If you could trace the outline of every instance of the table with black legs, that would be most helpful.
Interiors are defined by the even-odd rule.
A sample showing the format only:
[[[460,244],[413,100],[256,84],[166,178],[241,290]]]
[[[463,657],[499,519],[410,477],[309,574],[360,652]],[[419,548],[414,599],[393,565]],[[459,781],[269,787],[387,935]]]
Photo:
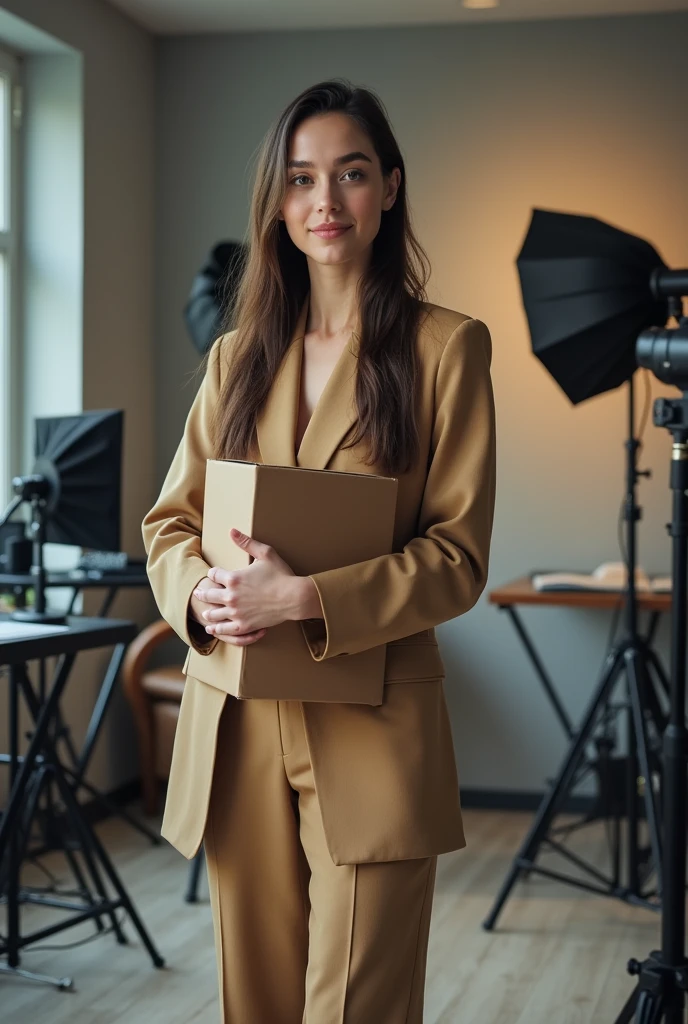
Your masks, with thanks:
[[[119,661],[138,630],[135,622],[70,616],[66,628],[42,635],[0,641],[0,667],[7,678],[9,753],[0,758],[9,768],[9,797],[0,822],[0,887],[7,909],[6,935],[0,938],[0,970],[69,988],[70,979],[49,978],[23,970],[20,965],[22,948],[91,919],[100,933],[105,930],[107,921],[119,944],[127,942],[117,910],[123,910],[129,918],[156,968],[165,965],[126,891],[111,860],[75,796],[82,783],[78,764],[66,764],[57,752],[61,733],[59,708],[76,656],[81,651],[113,646]],[[78,901],[37,894],[21,889],[20,868],[39,799],[48,781],[60,802],[59,822],[65,839],[62,847],[76,880]],[[38,903],[69,912],[69,916],[29,934],[21,932],[20,911],[24,903]],[[44,692],[32,682],[27,663],[56,657],[54,673]],[[20,754],[19,711],[22,699],[33,722],[26,751]],[[11,621],[9,615],[0,615],[0,623]]]
[[[487,930],[492,930],[517,880],[533,872],[596,893],[615,896],[635,905],[659,909],[643,888],[641,852],[648,862],[649,850],[640,851],[638,835],[638,795],[631,784],[639,785],[635,757],[629,753],[625,759],[629,766],[624,772],[629,777],[625,813],[628,825],[628,877],[624,884],[621,874],[620,849],[620,814],[618,802],[611,800],[613,873],[610,877],[563,847],[552,823],[573,782],[591,768],[604,769],[608,776],[600,775],[598,780],[606,784],[606,793],[614,796],[614,763],[611,749],[600,745],[596,763],[585,757],[585,740],[596,721],[597,707],[593,698],[579,726],[571,720],[561,700],[554,683],[519,612],[520,607],[587,609],[622,611],[625,594],[617,592],[564,590],[540,591],[533,586],[532,573],[495,588],[489,595],[489,602],[507,614],[552,707],[554,714],[571,745],[554,780],[550,780],[530,828],[514,858],[484,925]],[[648,709],[656,722],[663,726],[665,715],[658,696],[669,692],[668,676],[652,646],[662,614],[671,610],[671,593],[638,592],[637,611],[648,614],[647,627],[640,637],[651,671],[643,691]],[[577,875],[573,877],[541,866],[536,860],[541,849],[557,850],[577,867]],[[562,829],[564,836],[578,826],[565,825]],[[632,743],[633,727],[629,725],[629,742]],[[611,656],[608,652],[605,662],[606,673]],[[580,824],[586,824],[590,816],[584,816]]]
[[[154,845],[160,845],[160,837],[121,806],[116,805],[105,795],[84,779],[104,722],[105,716],[112,699],[126,649],[116,646],[109,660],[90,718],[81,749],[77,751],[74,747],[67,727],[62,723],[60,737],[67,749],[78,778],[79,787],[84,789],[111,814],[117,815],[142,834]],[[57,588],[71,590],[67,614],[72,613],[78,598],[84,591],[105,590],[97,615],[100,619],[107,617],[119,590],[149,588],[149,582],[144,565],[120,571],[86,571],[78,570],[46,573],[46,590]],[[0,588],[11,588],[22,604],[26,590],[34,585],[34,578],[29,574],[0,573]],[[38,672],[44,673],[41,665]]]

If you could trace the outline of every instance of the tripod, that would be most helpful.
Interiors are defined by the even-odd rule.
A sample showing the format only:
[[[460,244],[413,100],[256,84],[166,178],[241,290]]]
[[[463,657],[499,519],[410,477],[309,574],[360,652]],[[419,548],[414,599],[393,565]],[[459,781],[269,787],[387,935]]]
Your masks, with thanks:
[[[486,930],[491,931],[519,876],[533,872],[603,895],[616,897],[626,902],[656,910],[658,903],[650,901],[643,889],[641,874],[642,861],[639,845],[638,775],[644,779],[643,796],[650,841],[650,851],[657,875],[659,892],[662,887],[661,873],[662,855],[658,813],[652,781],[659,760],[653,755],[666,723],[661,697],[669,692],[668,682],[659,659],[646,639],[639,635],[636,587],[636,525],[642,514],[635,498],[638,478],[649,474],[637,469],[637,456],[640,443],[635,437],[633,377],[628,380],[628,434],[626,442],[626,490],[623,516],[626,526],[626,548],[628,576],[624,597],[624,634],[607,655],[601,676],[559,771],[541,804],[483,925]],[[621,883],[617,852],[615,856],[614,876],[610,878],[563,847],[549,835],[553,821],[576,784],[585,765],[587,747],[599,722],[608,716],[610,698],[622,673],[626,678],[628,697],[628,755],[626,759],[625,800],[628,824],[626,885]],[[555,849],[594,879],[589,882],[540,867],[535,861],[543,843]],[[609,767],[609,759],[600,757],[600,768]]]
[[[688,737],[685,721],[687,576],[688,496],[688,400],[685,391],[681,399],[658,399],[654,408],[654,424],[667,427],[673,436],[670,487],[673,493],[672,521],[668,528],[672,538],[672,563],[673,585],[671,663],[670,719],[664,734],[664,841],[661,950],[652,952],[642,964],[632,959],[628,965],[629,974],[638,975],[638,983],[618,1018],[616,1024],[628,1024],[635,1016],[635,1024],[683,1024],[683,1011],[688,984],[688,961],[685,956],[685,914],[686,820]]]
[[[77,652],[115,644],[125,647],[137,630],[133,623],[111,620],[76,618],[69,620],[67,632],[10,640],[0,645],[0,664],[9,666],[10,795],[6,809],[0,819],[0,873],[7,910],[7,934],[0,937],[1,971],[70,989],[71,979],[51,978],[21,969],[20,956],[24,947],[92,919],[98,932],[112,931],[121,945],[127,941],[116,911],[125,911],[156,968],[165,966],[102,843],[76,799],[79,778],[61,762],[56,746],[56,727],[58,710]],[[77,884],[76,891],[38,894],[21,885],[20,868],[40,794],[46,783],[55,788],[60,804],[60,814],[52,814],[52,822]],[[20,907],[27,902],[71,912],[71,916],[26,935],[20,927]],[[26,669],[27,660],[58,657],[52,683],[43,701]],[[34,725],[26,753],[19,755],[19,697],[23,697]],[[114,895],[108,894],[107,882]]]

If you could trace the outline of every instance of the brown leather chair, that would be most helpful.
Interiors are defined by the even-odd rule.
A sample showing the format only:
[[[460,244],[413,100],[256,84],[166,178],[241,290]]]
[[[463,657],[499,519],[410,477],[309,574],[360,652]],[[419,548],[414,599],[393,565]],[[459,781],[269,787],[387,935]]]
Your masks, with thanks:
[[[124,690],[132,709],[138,736],[142,801],[145,814],[153,815],[158,811],[161,783],[167,781],[169,775],[174,737],[185,680],[180,663],[152,668],[148,664],[153,652],[165,641],[175,635],[172,628],[161,619],[144,628],[128,648],[123,666],[123,680]]]

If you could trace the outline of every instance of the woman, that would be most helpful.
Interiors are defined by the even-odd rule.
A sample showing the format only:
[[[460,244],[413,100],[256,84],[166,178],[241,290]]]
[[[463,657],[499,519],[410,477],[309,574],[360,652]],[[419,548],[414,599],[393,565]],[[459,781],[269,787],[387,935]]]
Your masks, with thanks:
[[[162,613],[188,645],[209,654],[217,644],[258,644],[267,630],[286,619],[301,620],[312,656],[319,661],[387,644],[383,705],[235,699],[201,680],[187,677],[178,725],[162,834],[189,858],[205,841],[224,1022],[235,1024],[420,1024],[436,855],[465,846],[451,734],[443,691],[444,670],[432,627],[472,608],[486,583],[495,486],[494,411],[489,369],[492,343],[484,323],[426,301],[427,259],[409,227],[403,160],[381,104],[370,92],[337,79],[305,90],[286,108],[263,142],[252,201],[249,251],[231,331],[217,341],[158,501],[143,523],[151,583]],[[201,541],[205,460],[212,456],[339,471],[381,473],[399,478],[393,554],[308,577],[297,577],[274,549],[234,531],[233,538],[254,559],[246,569],[231,574],[202,560]]]

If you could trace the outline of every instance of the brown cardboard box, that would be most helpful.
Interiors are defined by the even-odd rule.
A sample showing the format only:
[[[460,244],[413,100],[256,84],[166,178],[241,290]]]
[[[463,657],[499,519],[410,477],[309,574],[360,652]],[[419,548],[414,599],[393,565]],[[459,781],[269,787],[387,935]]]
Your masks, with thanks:
[[[250,557],[232,541],[228,531],[232,527],[274,548],[298,576],[305,576],[391,553],[397,489],[397,479],[379,476],[266,465],[234,460],[208,460],[206,475],[202,540],[203,557],[211,565],[229,570],[248,567]],[[299,622],[289,621],[270,628],[262,639],[244,648],[220,642],[208,656],[191,649],[185,667],[188,674],[237,697],[311,701],[349,702],[376,705],[382,704],[386,644],[358,653],[315,662],[308,648]]]

